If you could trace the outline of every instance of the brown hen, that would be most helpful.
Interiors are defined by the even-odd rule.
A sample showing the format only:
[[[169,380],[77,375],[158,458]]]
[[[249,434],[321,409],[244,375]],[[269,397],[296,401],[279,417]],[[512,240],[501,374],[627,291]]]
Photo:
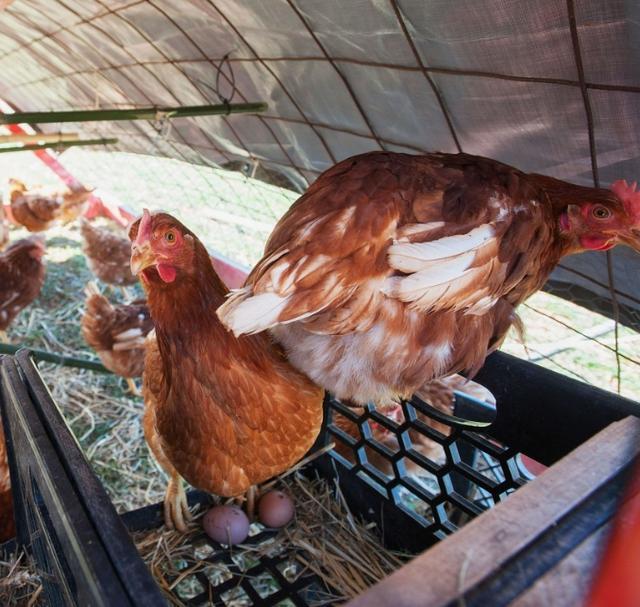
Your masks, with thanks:
[[[265,254],[250,275],[244,288],[236,291],[217,312],[225,325],[238,336],[268,330],[284,346],[291,364],[343,401],[384,403],[409,396],[432,379],[466,371],[471,375],[481,367],[488,353],[499,346],[514,319],[517,306],[541,287],[562,256],[587,250],[604,250],[622,242],[640,250],[640,192],[620,181],[609,190],[582,187],[540,175],[531,175],[491,159],[461,154],[432,154],[417,156],[387,152],[376,152],[347,159],[322,174],[277,224],[266,245]]]
[[[0,202],[0,252],[6,247],[9,242],[9,226],[6,220],[4,206],[1,199]]]
[[[25,184],[19,180],[11,179],[9,183],[9,195],[11,212],[15,221],[23,226],[30,232],[37,232],[46,230],[58,220],[65,224],[79,217],[85,210],[91,191],[82,187],[74,190],[68,188],[62,191],[58,191],[47,188],[36,188],[29,191]]]
[[[291,366],[266,334],[235,339],[222,325],[214,313],[229,292],[217,275],[205,248],[192,232],[170,215],[162,213],[150,215],[146,210],[143,217],[132,225],[130,233],[132,244],[131,267],[142,280],[155,328],[155,339],[149,338],[143,383],[145,402],[145,435],[152,450],[171,478],[165,501],[165,521],[183,530],[186,510],[180,475],[195,487],[223,496],[239,496],[254,486],[286,470],[303,456],[312,445],[321,427],[323,391]]]
[[[130,243],[124,231],[120,233],[95,225],[84,219],[81,222],[81,231],[84,241],[83,250],[87,257],[89,266],[94,275],[102,281],[108,284],[122,287],[136,283],[137,279],[131,272],[129,263],[131,250]]]
[[[0,253],[0,341],[7,341],[6,330],[19,313],[23,309],[35,300],[39,294],[45,279],[45,268],[42,258],[44,254],[44,242],[40,236],[34,236],[11,243],[5,251]]]
[[[9,469],[5,438],[3,430],[2,422],[0,419],[0,543],[4,542],[15,536],[15,524],[13,512],[13,502]]]
[[[81,322],[82,332],[86,341],[96,352],[106,368],[126,379],[132,393],[140,395],[132,378],[142,376],[144,365],[145,337],[154,328],[148,307],[143,299],[129,304],[113,304],[99,292],[95,284],[89,283],[86,289],[87,296],[84,313]]]

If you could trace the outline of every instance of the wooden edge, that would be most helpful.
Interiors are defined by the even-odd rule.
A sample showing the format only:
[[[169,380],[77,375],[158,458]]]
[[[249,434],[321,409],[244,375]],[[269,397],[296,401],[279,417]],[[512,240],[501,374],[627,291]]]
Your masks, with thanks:
[[[461,595],[484,580],[506,563],[510,556],[524,548],[544,530],[554,525],[560,518],[619,472],[621,468],[627,466],[640,451],[640,419],[628,417],[609,426],[569,454],[535,480],[520,489],[506,500],[481,515],[455,534],[415,558],[409,563],[348,603],[349,607],[381,607],[391,605],[395,607],[435,607],[457,603]]]

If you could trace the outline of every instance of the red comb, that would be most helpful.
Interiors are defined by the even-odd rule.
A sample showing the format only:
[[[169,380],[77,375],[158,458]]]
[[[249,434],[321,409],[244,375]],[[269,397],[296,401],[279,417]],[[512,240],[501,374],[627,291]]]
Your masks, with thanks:
[[[635,181],[630,184],[628,184],[626,180],[619,180],[610,185],[610,189],[623,203],[628,214],[636,221],[640,222],[640,192],[636,191],[637,185]]]
[[[149,240],[151,236],[151,224],[152,224],[150,211],[147,208],[143,209],[143,213],[138,229],[137,237],[135,242],[140,244]]]

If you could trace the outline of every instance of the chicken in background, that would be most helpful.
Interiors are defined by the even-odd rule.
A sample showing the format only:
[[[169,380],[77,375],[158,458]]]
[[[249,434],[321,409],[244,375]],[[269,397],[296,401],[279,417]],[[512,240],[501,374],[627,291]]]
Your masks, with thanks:
[[[6,220],[4,206],[2,200],[0,200],[0,251],[4,250],[8,243],[10,238],[9,231],[9,226]]]
[[[89,283],[85,290],[87,297],[85,303],[85,310],[81,320],[82,333],[85,340],[97,353],[105,367],[114,373],[125,378],[133,395],[140,395],[133,378],[142,376],[144,365],[145,337],[154,328],[146,301],[140,300],[127,304],[113,304],[101,294],[95,284]]]
[[[15,179],[10,179],[8,192],[11,211],[14,220],[31,232],[38,232],[46,230],[58,221],[64,224],[74,220],[82,214],[86,208],[91,191],[83,187],[72,189],[57,190],[52,188],[34,188],[29,191],[24,183]]]
[[[0,543],[4,542],[15,536],[15,523],[13,511],[13,502],[9,466],[5,439],[3,429],[2,422],[0,419]]]
[[[6,250],[0,253],[0,341],[7,341],[6,330],[21,310],[33,302],[38,296],[44,282],[45,274],[45,266],[42,258],[45,253],[44,240],[39,236],[32,237],[15,241],[8,246]]]
[[[116,231],[95,225],[87,220],[81,219],[81,233],[84,239],[83,250],[88,260],[88,265],[95,276],[102,281],[113,286],[123,287],[137,283],[137,278],[131,273],[130,264],[131,244],[124,230],[118,227]]]
[[[610,190],[582,187],[545,176],[525,173],[495,160],[464,154],[430,154],[419,156],[388,152],[373,152],[342,161],[321,175],[279,221],[266,244],[265,255],[248,277],[245,287],[236,291],[218,311],[221,321],[237,336],[268,331],[283,346],[292,365],[344,402],[384,404],[409,397],[431,380],[462,372],[474,376],[489,353],[499,347],[516,317],[516,307],[540,288],[563,256],[586,251],[603,251],[622,243],[640,251],[640,192],[622,180],[613,184]]]
[[[415,395],[439,411],[452,416],[455,402],[455,391],[495,406],[496,402],[492,393],[482,385],[458,375],[454,375],[436,380],[424,386]],[[441,445],[417,430],[412,428],[409,433],[413,449],[429,459],[439,464],[444,463],[444,452]],[[396,434],[373,420],[368,421],[373,439],[393,452],[398,451],[399,445]],[[367,448],[366,453],[369,463],[388,476],[394,476],[393,468],[390,461],[374,449]],[[359,440],[362,434],[357,424],[345,417],[334,413],[332,423],[353,438]],[[416,410],[416,414],[418,419],[444,436],[448,436],[452,428]],[[353,464],[356,460],[355,453],[348,444],[336,439],[334,450]],[[397,424],[403,423],[404,417],[401,405],[397,404],[383,409],[383,413]],[[418,475],[425,472],[424,468],[407,458],[404,458],[405,470],[408,475]],[[355,407],[354,413],[364,414],[364,409]]]
[[[267,334],[236,338],[222,326],[215,313],[229,292],[216,273],[206,249],[194,233],[166,212],[150,214],[147,210],[130,228],[132,271],[141,278],[155,328],[155,339],[149,336],[143,379],[143,393],[145,401],[145,435],[152,452],[170,477],[165,500],[165,523],[184,531],[184,518],[189,516],[180,476],[197,488],[225,497],[247,495],[249,514],[252,510],[253,487],[286,470],[298,461],[312,445],[320,430],[322,419],[323,390],[293,368]]]

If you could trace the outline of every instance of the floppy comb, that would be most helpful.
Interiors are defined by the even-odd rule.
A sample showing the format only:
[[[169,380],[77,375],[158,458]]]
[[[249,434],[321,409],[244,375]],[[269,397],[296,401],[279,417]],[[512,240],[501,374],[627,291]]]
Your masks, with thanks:
[[[151,239],[151,215],[148,209],[145,208],[139,225],[136,239],[135,243],[142,243]]]
[[[611,184],[610,189],[623,203],[628,214],[636,221],[640,222],[640,193],[637,189],[637,182],[635,181],[630,184],[628,184],[626,180],[618,180]]]

